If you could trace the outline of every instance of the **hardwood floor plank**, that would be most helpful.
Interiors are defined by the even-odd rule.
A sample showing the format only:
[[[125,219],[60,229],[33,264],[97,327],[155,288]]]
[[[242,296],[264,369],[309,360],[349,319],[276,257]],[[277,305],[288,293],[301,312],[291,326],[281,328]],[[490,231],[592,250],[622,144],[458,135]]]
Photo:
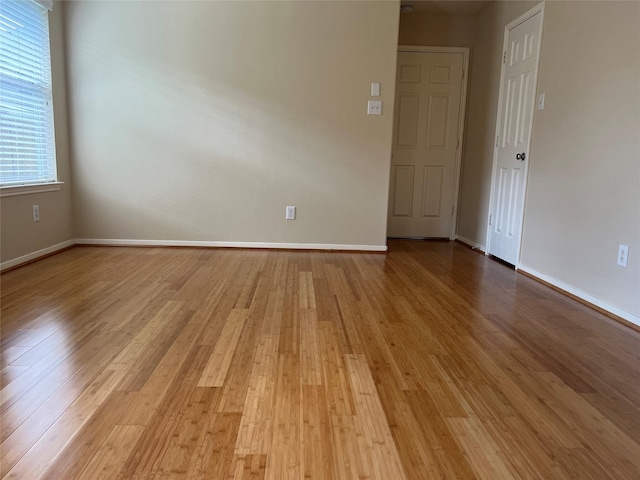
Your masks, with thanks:
[[[333,436],[332,441],[334,464],[335,479],[369,479],[373,478],[370,462],[364,449],[364,440],[361,439],[362,435],[361,429],[356,424],[357,419],[354,415],[331,415],[332,429]]]
[[[30,367],[34,365],[55,348],[55,346],[65,341],[68,334],[61,329],[57,329],[37,344],[31,347],[22,355],[14,360],[11,364],[13,366],[25,366]]]
[[[11,346],[2,350],[2,356],[1,367],[3,368],[11,364],[29,351],[33,347],[27,346]]]
[[[0,372],[0,389],[3,389],[27,370],[29,369],[29,366],[23,365],[18,366],[10,365],[3,368]]]
[[[271,431],[267,433],[269,437],[266,447],[268,453],[264,476],[265,480],[278,480],[284,478],[302,478],[302,416],[303,402],[300,371],[300,361],[296,356],[289,354],[279,354],[276,376],[275,400],[271,414],[272,418]]]
[[[261,334],[264,335],[280,335],[284,312],[285,290],[283,286],[269,286],[265,285],[265,288],[261,288],[260,292],[256,292],[256,296],[260,295],[267,301],[264,305],[264,314],[260,305],[254,302],[251,310],[254,315],[263,315]]]
[[[534,480],[635,480],[640,477],[640,334],[486,257],[451,242],[391,241],[387,255],[348,252],[172,248],[77,247],[0,275],[1,425],[0,477],[39,480],[114,478],[118,480],[200,479],[339,480],[523,479]]]
[[[302,478],[306,478],[322,480],[334,480],[331,422],[324,386],[308,385],[302,385],[302,436],[301,440],[302,452],[301,460],[302,464],[300,473]]]
[[[122,372],[117,372],[105,369],[102,374],[87,388],[55,422],[13,466],[7,465],[12,467],[3,477],[9,479],[37,479],[42,477],[50,466],[62,453],[73,438],[106,398],[115,388],[122,376]]]
[[[250,313],[245,322],[245,325],[240,337],[238,343],[231,365],[233,366],[228,373],[223,390],[218,412],[232,413],[233,412],[242,413],[245,405],[247,395],[252,377],[252,373],[254,366],[254,360],[261,335],[261,326],[262,318]]]
[[[175,321],[176,316],[183,306],[183,302],[172,302],[167,303],[154,318],[151,319],[125,347],[107,368],[113,370],[129,371],[136,362],[146,347],[154,342],[165,324]]]
[[[513,479],[518,478],[517,472],[513,470],[504,455],[482,423],[477,417],[472,416],[468,418],[454,418],[446,419],[447,424],[455,437],[458,444],[461,445],[475,472],[478,477],[485,480],[498,479]]]
[[[229,478],[233,480],[265,480],[265,475],[267,458],[267,454],[255,454],[251,455],[235,455],[232,467],[232,474]]]
[[[457,442],[451,430],[446,423],[446,418],[469,418],[463,410],[455,410],[455,416],[442,415],[442,407],[430,390],[428,391],[421,390],[419,391],[405,391],[400,398],[395,401],[402,409],[397,407],[401,421],[406,423],[405,429],[415,432],[411,437],[404,436],[403,441],[414,444],[411,448],[418,449],[420,456],[424,458],[424,469],[415,469],[419,471],[434,471],[433,475],[425,478],[474,478],[475,474],[463,449]],[[396,443],[401,444],[399,438]],[[410,456],[405,463],[411,460]],[[393,436],[397,435],[396,429]],[[391,409],[386,407],[387,412]]]
[[[139,392],[148,381],[155,370],[156,366],[160,363],[192,317],[190,311],[184,311],[179,310],[174,317],[170,321],[163,324],[154,337],[154,340],[145,345],[140,352],[134,363],[127,367],[125,375],[116,390],[132,391]],[[111,365],[111,368],[118,368],[121,366],[117,365]]]
[[[267,449],[272,430],[272,413],[275,401],[276,376],[278,355],[278,344],[279,338],[275,336],[262,335],[259,339],[254,360],[240,426],[236,444],[235,454],[242,455],[267,454]]]
[[[349,379],[344,360],[344,354],[345,352],[341,351],[339,335],[335,332],[335,324],[323,321],[318,323],[320,347],[322,357],[323,377],[327,387],[325,393],[330,412],[339,415],[353,415],[355,412],[355,408]]]
[[[213,417],[219,390],[211,387],[198,387],[193,390],[183,414],[176,422],[176,427],[170,438],[165,452],[161,460],[156,478],[161,479],[186,479],[191,478],[193,473],[192,468],[196,463],[198,455],[212,417]]]
[[[311,271],[304,271],[299,273],[299,285],[298,289],[299,293],[299,308],[303,310],[316,310],[316,303],[314,285],[313,275]]]
[[[48,398],[36,398],[37,402],[29,403],[22,401],[17,402],[6,411],[3,420],[3,436],[1,460],[3,467],[8,467],[15,464],[17,460],[25,454],[31,445],[45,433],[53,424],[104,370],[105,365],[112,359],[117,350],[112,345],[106,345],[94,356],[95,363],[90,363],[83,366],[66,382]]]
[[[393,353],[393,340],[385,337],[380,326],[381,317],[379,317],[377,312],[368,313],[366,307],[360,305],[361,311],[360,322],[366,326],[362,335],[363,341],[363,347],[369,362],[373,376],[377,379],[389,372],[395,383],[403,390],[422,388],[412,365],[405,364],[402,370]]]
[[[550,391],[548,397],[552,399],[553,408],[566,418],[574,427],[581,426],[578,436],[583,444],[591,444],[595,441],[602,441],[605,445],[597,452],[592,452],[592,456],[599,456],[618,459],[611,464],[610,469],[618,472],[620,479],[640,471],[640,446],[590,405],[575,391],[551,373],[537,373],[541,378],[540,383]]]
[[[301,381],[303,385],[320,385],[323,383],[322,376],[322,369],[318,337],[318,324],[315,310],[303,310],[300,313],[300,348],[301,364],[300,369]]]
[[[248,313],[248,309],[233,309],[227,320],[217,341],[212,354],[198,382],[198,387],[223,387],[228,371],[241,333]]]
[[[532,480],[541,479],[565,479],[573,478],[567,469],[559,462],[555,453],[558,449],[548,445],[527,427],[527,423],[516,417],[506,417],[504,418],[486,419],[482,422],[488,433],[495,442],[500,451],[504,453],[505,457],[519,478]]]
[[[51,335],[61,330],[63,324],[57,323],[52,323],[46,322],[41,327],[31,330],[30,334],[22,338],[17,342],[16,342],[15,346],[21,346],[34,347],[43,341]]]
[[[116,425],[121,416],[133,399],[135,392],[113,391],[98,408],[93,416],[83,426],[65,450],[63,455],[60,455],[47,471],[43,478],[47,480],[74,479],[79,477],[102,446],[109,434]]]
[[[400,480],[407,478],[404,471],[376,389],[366,358],[361,355],[346,355],[346,364],[350,379],[356,408],[356,414],[357,426],[361,429],[365,448],[361,453],[365,455],[371,464],[371,470],[374,478],[382,480],[392,478]]]
[[[37,385],[41,390],[45,383],[51,383],[51,387],[46,387],[42,390],[47,391],[51,388],[55,388],[79,367],[76,360],[82,362],[86,360],[85,355],[90,358],[92,349],[99,348],[98,343],[104,343],[105,336],[99,335],[104,328],[104,324],[99,323],[83,328],[79,328],[66,338],[62,339],[59,344],[22,374],[15,380],[2,389],[0,396],[0,411],[4,412],[15,402],[27,395],[35,394],[37,397],[42,395],[38,392],[33,390]]]
[[[217,413],[212,416],[197,457],[193,465],[192,470],[191,478],[195,480],[216,479],[227,479],[232,471],[232,465],[234,458],[234,451],[241,420],[241,414],[237,413]]]
[[[114,299],[104,308],[108,313],[111,328],[115,330],[129,329],[138,323],[146,326],[146,318],[153,318],[162,307],[163,309],[168,302],[169,291],[166,284],[156,282],[152,282],[148,285],[141,285],[133,287],[120,297],[114,294],[104,296],[108,299]]]
[[[412,479],[419,480],[428,480],[434,478],[468,478],[463,476],[455,477],[442,472],[437,463],[433,451],[441,447],[440,439],[431,437],[427,440],[420,430],[420,426],[410,409],[406,399],[402,398],[403,394],[410,393],[415,393],[415,391],[403,392],[394,391],[393,393],[385,390],[395,390],[379,388],[381,401],[385,409],[390,427],[398,452],[399,457],[407,472],[412,472]],[[429,440],[436,440],[430,444]]]
[[[204,325],[188,323],[166,354],[158,364],[149,378],[137,395],[134,401],[125,414],[121,421],[123,425],[147,425],[151,420],[165,396],[172,382],[176,377],[202,329]]]
[[[339,326],[342,328],[341,335],[342,344],[346,347],[342,351],[350,351],[351,354],[364,354],[366,350],[365,346],[366,342],[365,333],[360,330],[358,326],[365,322],[365,320],[362,315],[362,311],[356,303],[338,295],[334,295],[336,299],[336,303],[339,314]]]
[[[175,377],[168,387],[164,396],[155,409],[135,449],[126,461],[117,478],[121,480],[135,478],[152,478],[159,472],[160,466],[171,445],[173,434],[180,429],[180,422],[193,397],[196,383],[211,353],[211,346],[194,346],[189,351],[183,364]],[[209,411],[212,416],[221,395],[219,389],[210,389],[214,394]],[[121,409],[121,414],[116,423],[124,425],[131,408]],[[138,392],[129,403],[131,407],[138,399]]]
[[[96,480],[111,479],[115,478],[142,434],[144,427],[135,425],[116,425],[106,439],[103,445],[96,453],[89,464],[80,476],[80,480]]]

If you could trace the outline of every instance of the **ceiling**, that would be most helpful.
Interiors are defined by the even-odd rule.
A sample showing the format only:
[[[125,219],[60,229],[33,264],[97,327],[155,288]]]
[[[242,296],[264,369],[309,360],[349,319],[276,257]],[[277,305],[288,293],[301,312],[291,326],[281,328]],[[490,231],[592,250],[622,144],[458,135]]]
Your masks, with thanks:
[[[401,0],[402,5],[413,5],[413,13],[451,14],[454,15],[476,15],[490,3],[490,0],[466,0],[462,1],[454,0]]]

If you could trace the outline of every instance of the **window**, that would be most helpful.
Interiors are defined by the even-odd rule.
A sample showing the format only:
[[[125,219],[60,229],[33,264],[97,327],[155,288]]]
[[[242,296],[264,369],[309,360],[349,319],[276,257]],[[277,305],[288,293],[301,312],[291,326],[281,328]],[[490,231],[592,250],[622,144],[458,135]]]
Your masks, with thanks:
[[[56,167],[53,122],[48,13],[52,5],[52,0],[0,0],[0,187],[56,182]]]

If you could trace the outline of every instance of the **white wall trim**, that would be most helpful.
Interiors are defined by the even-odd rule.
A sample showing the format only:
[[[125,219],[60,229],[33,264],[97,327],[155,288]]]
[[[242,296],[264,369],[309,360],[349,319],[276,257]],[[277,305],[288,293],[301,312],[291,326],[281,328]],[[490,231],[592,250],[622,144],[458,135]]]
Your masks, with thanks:
[[[467,53],[470,51],[469,47],[459,47],[437,46],[429,46],[407,45],[398,45],[398,52],[412,52],[443,53]]]
[[[274,249],[319,250],[336,250],[360,252],[387,252],[388,247],[384,245],[324,244],[296,243],[239,242],[203,241],[159,240],[120,239],[73,239],[0,263],[0,271],[26,263],[75,245],[129,246],[144,247],[206,247],[229,248]]]
[[[4,198],[5,197],[34,194],[48,192],[59,191],[64,183],[64,182],[57,181],[53,182],[39,184],[17,185],[9,185],[0,187],[0,197]]]
[[[575,287],[556,278],[539,272],[532,268],[522,264],[518,265],[518,270],[520,270],[571,294],[585,301],[611,313],[631,323],[640,326],[640,317],[622,310],[599,299],[594,297],[587,293]]]
[[[200,241],[180,240],[154,240],[132,239],[84,239],[80,238],[75,240],[75,244],[80,245],[126,246],[151,247],[157,247],[161,246],[172,247],[202,247],[235,248],[274,249],[322,250],[368,251],[375,252],[386,252],[388,248],[386,245],[363,245],[339,244],[285,243],[253,242]]]
[[[74,245],[76,241],[72,240],[68,240],[34,252],[0,263],[0,271],[23,264],[58,251],[69,247]]]
[[[486,250],[485,245],[475,242],[465,237],[460,235],[456,235],[455,238],[456,240],[460,240],[461,242],[474,248],[475,249],[481,250],[482,252],[486,252]]]

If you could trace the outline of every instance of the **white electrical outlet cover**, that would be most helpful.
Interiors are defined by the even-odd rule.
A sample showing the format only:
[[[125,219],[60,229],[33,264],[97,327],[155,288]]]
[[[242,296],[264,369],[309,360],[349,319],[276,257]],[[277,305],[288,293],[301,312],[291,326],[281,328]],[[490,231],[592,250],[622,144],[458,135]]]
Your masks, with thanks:
[[[627,268],[628,258],[628,252],[629,248],[628,245],[619,244],[619,248],[617,261],[617,265],[623,267]]]

